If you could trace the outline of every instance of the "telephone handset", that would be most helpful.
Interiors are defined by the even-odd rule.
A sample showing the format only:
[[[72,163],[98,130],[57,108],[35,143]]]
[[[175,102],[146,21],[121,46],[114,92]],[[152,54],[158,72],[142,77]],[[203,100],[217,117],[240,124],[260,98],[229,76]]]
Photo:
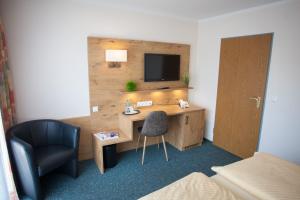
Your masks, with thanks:
[[[188,102],[181,99],[179,101],[179,105],[181,109],[189,108],[189,103]]]

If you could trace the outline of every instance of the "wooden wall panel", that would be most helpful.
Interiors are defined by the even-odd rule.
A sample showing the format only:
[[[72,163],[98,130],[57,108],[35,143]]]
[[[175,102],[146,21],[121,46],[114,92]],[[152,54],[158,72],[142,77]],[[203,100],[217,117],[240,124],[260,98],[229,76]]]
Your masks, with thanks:
[[[81,160],[92,159],[93,157],[92,143],[92,132],[90,122],[90,117],[88,116],[86,117],[82,117],[66,119],[62,120],[63,121],[66,123],[72,124],[72,125],[81,127],[80,128],[80,133],[79,152],[79,160]]]
[[[163,91],[141,92],[135,92],[122,94],[119,99],[120,101],[120,111],[124,111],[124,102],[128,99],[131,103],[135,104],[139,101],[153,100],[152,101],[154,106],[155,105],[171,105],[178,104],[178,100],[180,99],[187,100],[188,98],[188,94],[186,89],[178,89],[180,90]]]
[[[153,99],[156,104],[176,103],[176,99],[181,98],[187,99],[186,91],[180,92],[154,92],[146,94],[128,94],[122,95],[120,91],[124,90],[126,82],[130,80],[137,81],[137,90],[154,89],[165,87],[185,87],[183,81],[156,82],[144,83],[144,53],[154,53],[177,54],[181,55],[180,72],[182,77],[184,73],[188,73],[189,61],[189,55],[190,47],[189,45],[141,41],[134,40],[114,39],[89,37],[88,40],[89,77],[90,99],[90,106],[98,105],[100,108],[100,112],[91,114],[91,124],[93,130],[99,130],[109,128],[117,128],[118,124],[118,115],[124,104],[126,99],[129,99],[135,103],[137,101],[142,99],[147,100]],[[120,68],[109,68],[108,64],[105,60],[105,49],[126,49],[128,55],[127,62],[122,64]],[[136,99],[132,97],[136,95]]]
[[[181,55],[180,70],[180,77],[189,72],[190,46],[185,44],[178,44],[132,40],[88,37],[88,58],[89,80],[90,106],[99,106],[99,112],[93,113],[89,116],[63,120],[64,121],[81,127],[81,133],[79,153],[80,160],[93,158],[92,134],[101,130],[108,129],[114,129],[118,128],[118,115],[123,109],[124,104],[127,98],[134,103],[143,100],[153,100],[153,104],[176,104],[178,99],[188,99],[188,94],[186,89],[181,90],[159,91],[140,93],[123,93],[119,91],[125,91],[125,83],[130,80],[137,81],[137,90],[156,89],[164,87],[179,88],[186,87],[182,81],[158,82],[144,82],[144,53],[152,53],[177,54]],[[105,49],[126,49],[128,55],[126,63],[122,63],[121,68],[110,68],[105,60]],[[135,148],[135,141],[118,145],[118,150],[123,151]],[[133,135],[135,140],[136,134]],[[150,142],[155,144],[155,141]]]

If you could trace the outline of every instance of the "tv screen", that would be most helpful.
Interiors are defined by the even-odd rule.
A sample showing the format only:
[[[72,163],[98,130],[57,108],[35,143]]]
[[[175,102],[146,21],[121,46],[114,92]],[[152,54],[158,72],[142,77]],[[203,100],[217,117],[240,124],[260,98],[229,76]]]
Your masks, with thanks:
[[[144,82],[163,81],[175,81],[180,79],[180,55],[157,54],[154,54],[146,53],[144,57],[145,62],[144,65]]]

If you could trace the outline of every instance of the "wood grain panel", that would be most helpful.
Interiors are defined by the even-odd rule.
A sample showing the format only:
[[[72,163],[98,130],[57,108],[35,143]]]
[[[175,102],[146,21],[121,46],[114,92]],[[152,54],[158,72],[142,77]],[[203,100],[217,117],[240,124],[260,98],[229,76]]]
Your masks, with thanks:
[[[168,132],[165,137],[165,140],[172,145],[176,147],[179,147],[180,150],[184,150],[180,147],[183,147],[183,134],[181,134],[181,129],[177,127],[180,126],[180,121],[181,115],[177,115],[177,116],[168,117],[168,123],[169,127],[168,128]]]
[[[258,144],[261,119],[263,108],[263,102],[265,95],[265,90],[267,79],[270,55],[271,51],[272,38],[273,34],[266,34],[262,35],[258,35],[240,38],[240,49],[239,58],[240,66],[238,69],[238,81],[239,89],[237,94],[238,100],[236,106],[239,108],[233,113],[233,121],[237,123],[232,127],[233,139],[234,146],[233,144],[232,152],[244,158],[252,156],[257,149],[257,144]],[[249,99],[251,97],[261,97],[261,101],[259,109],[256,106],[256,101]]]
[[[179,44],[133,40],[119,39],[88,37],[88,60],[89,82],[90,106],[99,105],[99,112],[90,114],[90,116],[67,119],[62,120],[68,123],[81,127],[81,134],[79,150],[79,159],[81,160],[93,158],[93,134],[101,130],[113,129],[117,129],[119,125],[118,118],[119,113],[123,110],[126,99],[130,99],[134,103],[141,100],[153,100],[154,104],[158,105],[163,104],[176,104],[178,99],[188,100],[188,90],[180,90],[156,91],[141,93],[120,93],[120,91],[124,91],[126,82],[130,80],[137,81],[137,90],[156,89],[164,87],[179,88],[186,87],[182,81],[158,82],[153,82],[145,83],[143,79],[144,77],[144,53],[153,53],[176,54],[181,55],[180,68],[180,77],[189,72],[190,46],[185,44]],[[105,60],[105,49],[126,49],[128,54],[127,62],[122,64],[120,68],[109,68],[108,64]],[[122,151],[135,148],[136,143],[134,141],[118,145],[118,150]],[[149,139],[149,144],[157,142]],[[136,134],[133,137],[135,141]],[[138,127],[131,127],[135,129]]]
[[[229,114],[233,112],[236,99],[236,94],[238,89],[238,85],[236,84],[238,63],[239,57],[239,43],[240,43],[238,38],[232,38],[229,40],[223,39],[221,44],[220,61],[219,75],[218,86],[218,90],[216,106],[216,113],[215,120],[214,135],[213,139],[214,143],[225,149],[231,149],[233,145],[231,140],[229,138],[233,137],[231,131],[233,123],[232,119],[232,115]]]
[[[183,148],[184,148],[202,143],[203,139],[204,118],[204,111],[200,112],[194,111],[195,112],[190,112],[183,115],[181,115],[181,122],[180,126],[182,130],[183,133],[184,131]]]
[[[214,143],[228,151],[243,158],[251,157],[256,150],[259,137],[262,110],[268,71],[272,39],[273,34],[258,35],[223,39],[222,38],[221,49],[219,79],[214,134]],[[249,99],[253,97],[260,97],[262,100],[258,109],[256,106],[256,100]]]
[[[184,150],[190,146],[202,143],[203,136],[204,120],[204,114],[205,110],[200,107],[192,105],[188,108],[182,109],[177,105],[159,105],[155,106],[147,107],[140,109],[141,113],[137,115],[123,116],[125,115],[120,114],[119,119],[120,129],[129,136],[133,133],[133,141],[128,142],[123,144],[119,144],[119,151],[127,150],[135,148],[138,136],[138,127],[142,126],[143,122],[150,112],[157,110],[161,110],[166,112],[168,116],[169,123],[168,124],[168,132],[166,135],[166,141],[168,142],[180,150]],[[159,139],[155,138],[147,137],[147,145],[156,144]],[[186,121],[186,116],[188,118]]]
[[[188,95],[187,90],[181,89],[183,90],[177,89],[179,90],[163,91],[165,90],[160,91],[146,92],[139,93],[141,92],[136,92],[121,94],[120,99],[120,110],[123,111],[124,109],[124,101],[125,103],[128,99],[131,103],[135,104],[139,101],[153,100],[152,101],[154,106],[155,105],[177,105],[179,99],[188,100]]]
[[[154,89],[165,87],[171,87],[173,88],[186,86],[182,81],[158,82],[144,83],[144,53],[154,53],[177,54],[181,55],[180,68],[180,73],[182,77],[184,73],[188,73],[189,65],[189,61],[190,45],[178,44],[132,40],[103,38],[89,37],[88,42],[89,77],[90,101],[90,106],[98,105],[100,108],[100,112],[96,113],[91,113],[91,125],[93,130],[99,130],[109,128],[118,128],[118,114],[123,110],[125,101],[128,99],[133,103],[142,100],[153,100],[155,104],[173,104],[177,103],[177,99],[183,99],[187,100],[187,90],[179,91],[153,92],[147,93],[131,93],[123,94],[119,92],[124,90],[126,82],[130,80],[137,82],[137,90]],[[105,49],[126,49],[128,55],[127,62],[121,64],[121,68],[109,68],[107,63],[105,61]]]
[[[92,133],[90,122],[90,117],[88,116],[86,117],[80,117],[76,118],[64,119],[62,121],[69,124],[80,127],[80,132],[79,151],[79,160],[81,160],[92,159],[93,157],[92,143],[92,137],[91,133]]]

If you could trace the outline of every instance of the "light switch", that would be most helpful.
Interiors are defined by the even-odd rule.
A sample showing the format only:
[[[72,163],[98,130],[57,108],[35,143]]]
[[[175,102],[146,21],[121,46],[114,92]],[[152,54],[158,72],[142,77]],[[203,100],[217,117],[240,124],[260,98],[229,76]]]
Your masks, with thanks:
[[[92,112],[98,112],[99,110],[98,106],[93,106],[92,108]]]

